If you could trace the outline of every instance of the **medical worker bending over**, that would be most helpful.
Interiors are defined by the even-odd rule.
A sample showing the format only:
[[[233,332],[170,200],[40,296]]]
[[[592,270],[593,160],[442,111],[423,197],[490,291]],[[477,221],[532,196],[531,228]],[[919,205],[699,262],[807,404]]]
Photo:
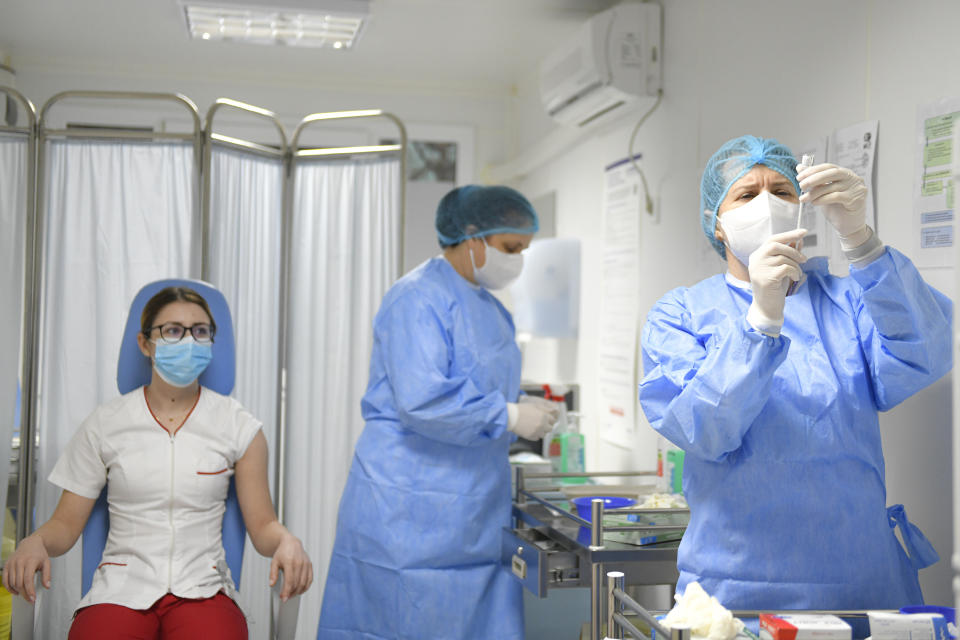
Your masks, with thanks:
[[[538,228],[538,217],[529,202],[512,188],[471,186],[454,189],[440,201],[435,226],[443,254],[425,262],[399,280],[387,293],[374,320],[374,340],[368,387],[361,406],[366,425],[360,437],[340,505],[337,529],[318,630],[318,639],[399,639],[518,640],[524,638],[520,584],[500,563],[501,529],[509,523],[511,506],[508,450],[515,433],[531,440],[542,437],[557,419],[555,404],[538,398],[518,398],[521,363],[511,316],[488,290],[504,288],[521,273],[524,251]]]
[[[730,609],[888,609],[922,602],[917,570],[935,562],[938,556],[919,530],[907,520],[902,504],[887,508],[878,411],[888,410],[951,370],[951,301],[927,285],[907,257],[884,245],[865,222],[866,189],[862,180],[849,170],[825,163],[796,171],[797,163],[790,150],[774,141],[745,136],[727,142],[709,160],[701,181],[702,226],[713,246],[727,260],[728,272],[668,293],[652,308],[642,335],[645,377],[639,387],[639,398],[652,427],[686,452],[682,487],[692,510],[690,523],[679,548],[679,592],[693,580]],[[798,199],[819,207],[837,233],[851,270],[848,278],[829,275],[825,258],[806,258],[796,248],[806,230],[796,230]],[[791,282],[799,283],[793,295],[785,295]],[[906,548],[899,543],[894,529],[899,526]]]
[[[304,592],[312,581],[312,566],[299,541],[278,522],[269,497],[267,477],[267,444],[259,422],[235,400],[199,386],[197,378],[210,362],[216,327],[205,299],[190,288],[169,287],[156,293],[144,307],[138,341],[141,352],[153,362],[151,383],[98,407],[81,425],[53,469],[49,479],[64,490],[52,517],[19,545],[4,565],[3,586],[33,603],[35,573],[40,570],[45,587],[51,582],[49,557],[66,553],[76,542],[104,485],[108,485],[110,528],[102,560],[87,594],[80,602],[69,633],[69,640],[124,638],[230,640],[247,638],[246,619],[234,600],[236,593],[226,563],[220,533],[230,472],[234,472],[238,500],[250,539],[259,553],[272,557],[271,580],[284,570],[283,598]]]

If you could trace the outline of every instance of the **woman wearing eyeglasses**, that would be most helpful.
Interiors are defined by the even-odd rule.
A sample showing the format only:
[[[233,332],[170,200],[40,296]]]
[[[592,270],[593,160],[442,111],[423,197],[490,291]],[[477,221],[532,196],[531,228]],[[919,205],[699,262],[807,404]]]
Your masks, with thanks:
[[[278,522],[269,496],[267,476],[267,444],[259,422],[235,400],[200,386],[197,379],[210,362],[216,327],[206,301],[192,289],[171,286],[155,294],[142,310],[139,349],[153,363],[151,383],[98,407],[79,428],[48,478],[64,490],[51,519],[22,541],[3,567],[3,586],[33,603],[35,599],[34,574],[41,571],[43,584],[50,588],[50,557],[66,553],[77,540],[105,483],[109,484],[111,520],[108,539],[91,587],[79,605],[68,639],[119,638],[233,640],[247,637],[246,621],[237,603],[220,536],[223,498],[233,468],[239,503],[252,544],[262,555],[272,557],[271,581],[284,571],[284,598],[304,592],[312,582],[313,568],[299,541]]]

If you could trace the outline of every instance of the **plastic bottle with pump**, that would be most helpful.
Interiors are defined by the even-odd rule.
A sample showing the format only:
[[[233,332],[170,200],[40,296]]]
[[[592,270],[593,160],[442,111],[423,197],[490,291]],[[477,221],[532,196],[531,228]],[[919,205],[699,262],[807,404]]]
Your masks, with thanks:
[[[548,385],[544,385],[545,398],[560,403],[560,415],[554,428],[544,439],[544,457],[548,459],[554,472],[585,472],[584,455],[584,438],[579,429],[580,413],[568,412],[564,395],[561,389],[553,389]],[[586,482],[586,478],[561,478],[561,484],[582,484]]]
[[[661,436],[658,436],[657,468],[658,482],[658,490],[669,493],[676,494],[682,494],[682,481],[685,452]]]

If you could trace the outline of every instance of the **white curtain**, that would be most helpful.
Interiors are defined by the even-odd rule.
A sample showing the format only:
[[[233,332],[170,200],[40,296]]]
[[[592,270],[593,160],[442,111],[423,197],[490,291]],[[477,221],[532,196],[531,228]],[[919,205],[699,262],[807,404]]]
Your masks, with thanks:
[[[3,275],[0,281],[0,349],[0,460],[9,460],[12,440],[20,369],[25,229],[26,225],[27,163],[27,150],[28,140],[26,136],[0,134],[0,271]],[[0,506],[6,509],[8,494],[8,483],[5,479],[0,484]]]
[[[44,274],[40,338],[37,481],[35,518],[38,525],[50,518],[61,491],[46,479],[67,441],[85,417],[99,404],[117,396],[116,374],[120,340],[132,298],[144,284],[161,278],[193,276],[196,217],[194,213],[196,168],[190,144],[81,141],[48,142],[44,203]],[[68,553],[52,561],[52,590],[41,590],[35,615],[35,638],[66,638],[73,611],[80,599],[80,543]]]
[[[223,292],[230,306],[235,329],[237,362],[236,385],[233,394],[240,402],[262,421],[270,452],[269,480],[273,491],[276,432],[280,286],[280,262],[283,179],[283,163],[281,159],[267,158],[235,150],[213,147],[211,163],[209,280]],[[248,619],[250,640],[268,640],[270,627],[269,558],[262,558],[249,542],[245,547],[240,592],[240,605]]]
[[[372,320],[384,294],[398,276],[398,257],[401,219],[399,213],[399,159],[381,157],[328,162],[309,161],[296,166],[292,222],[287,399],[287,476],[286,517],[288,528],[302,539],[315,565],[315,586],[302,597],[297,638],[315,638],[323,589],[334,538],[338,505],[353,453],[354,444],[363,427],[359,404],[367,383],[372,337]]]

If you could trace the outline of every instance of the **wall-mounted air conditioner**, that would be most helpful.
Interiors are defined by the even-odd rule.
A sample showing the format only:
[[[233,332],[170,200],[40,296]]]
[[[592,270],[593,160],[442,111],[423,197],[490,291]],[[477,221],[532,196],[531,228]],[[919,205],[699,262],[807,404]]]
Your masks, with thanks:
[[[656,96],[661,86],[661,6],[652,2],[625,2],[593,16],[569,39],[543,60],[540,67],[541,98],[548,114],[560,123],[581,127],[619,115],[644,96]]]

